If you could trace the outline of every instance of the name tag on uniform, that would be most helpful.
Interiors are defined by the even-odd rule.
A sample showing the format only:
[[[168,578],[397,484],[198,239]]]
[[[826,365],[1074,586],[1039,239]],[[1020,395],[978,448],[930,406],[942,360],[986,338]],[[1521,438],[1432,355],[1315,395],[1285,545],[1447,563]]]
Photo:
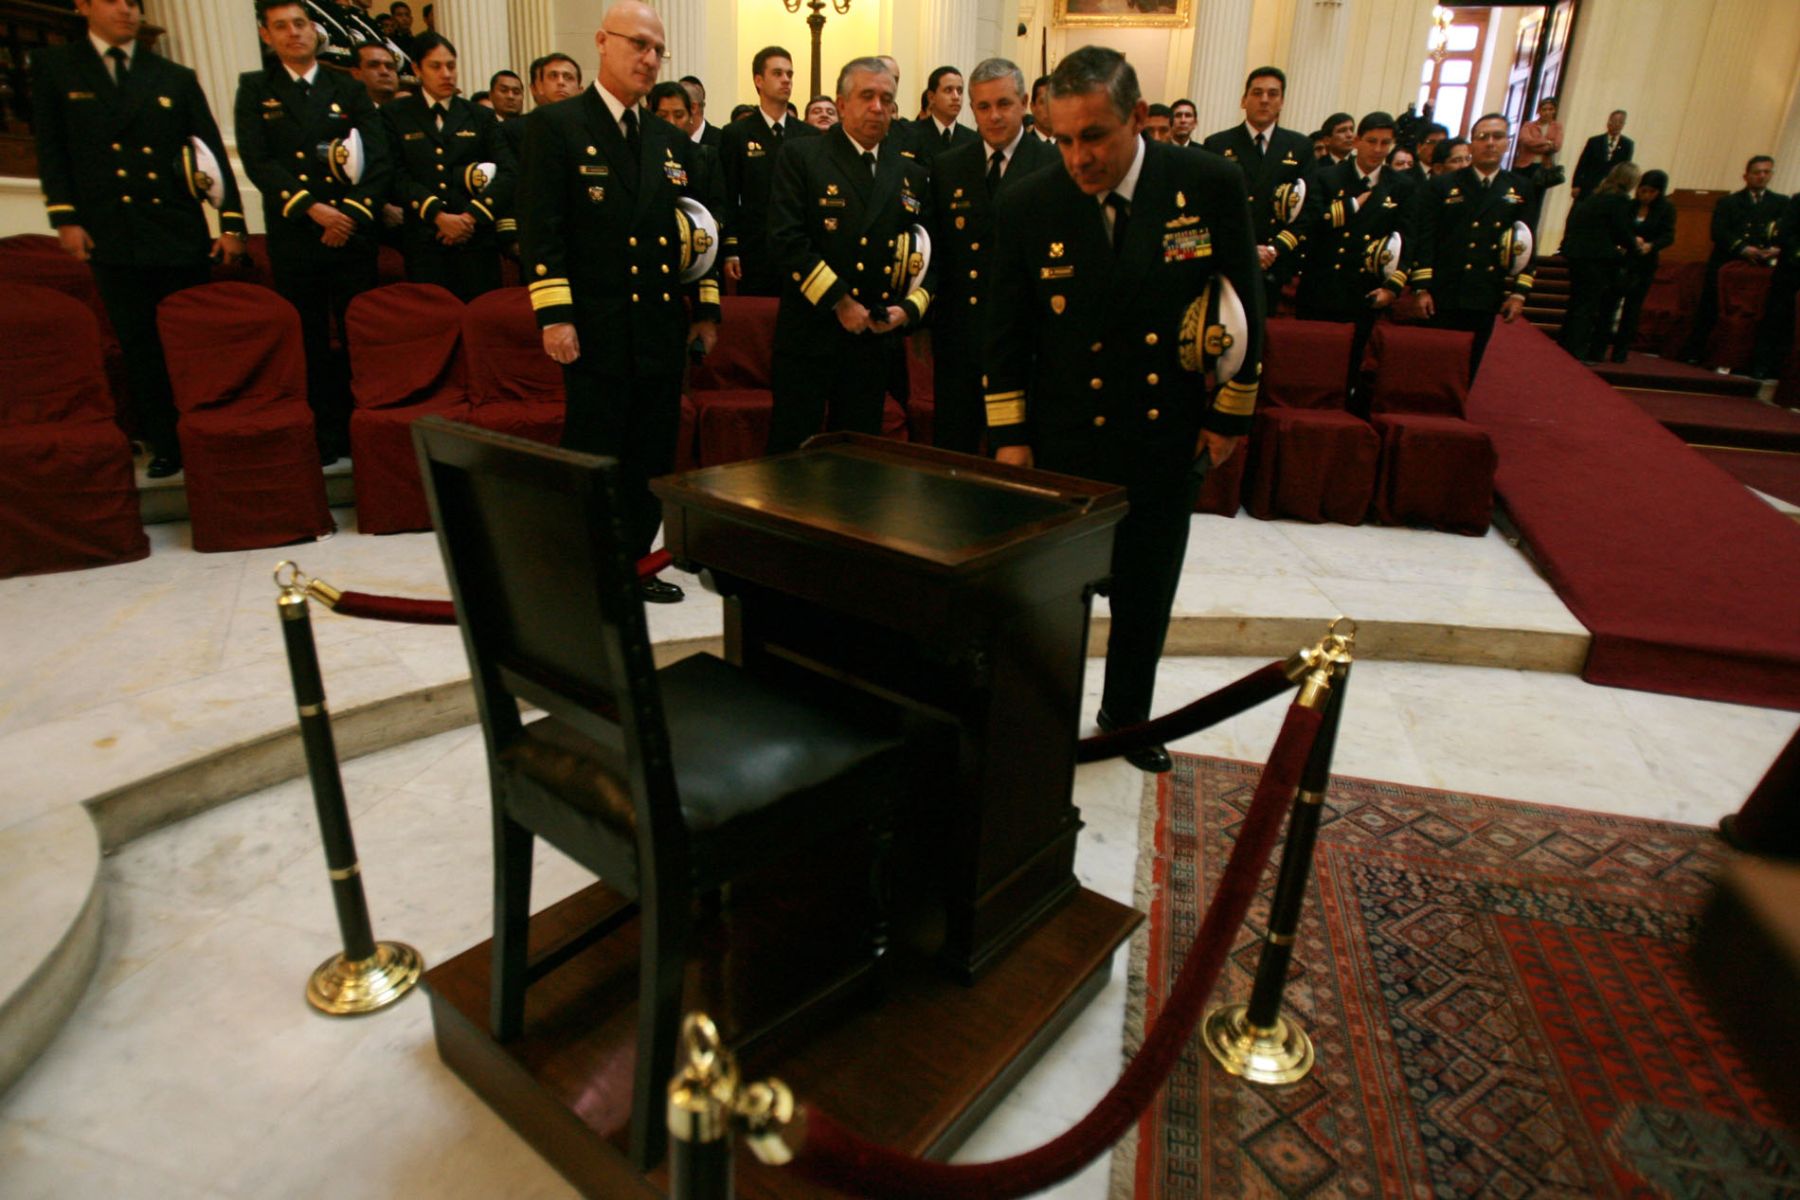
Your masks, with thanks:
[[[78,91],[74,91],[67,94],[67,99],[71,101],[94,100],[96,95],[92,92]]]
[[[828,196],[818,198],[818,206],[825,207],[840,208],[846,206],[846,200],[841,197],[834,197]]]
[[[609,167],[605,165],[584,164],[578,167],[579,174],[583,176],[609,176]]]
[[[426,136],[424,132],[419,131],[408,132],[403,134],[403,140],[410,141],[423,140]]]
[[[766,155],[766,150],[761,144],[753,142],[746,145],[746,156],[751,158],[758,157],[762,157]]]
[[[1065,279],[1073,276],[1075,269],[1073,265],[1060,265],[1058,266],[1045,266],[1040,269],[1040,279],[1047,280]]]
[[[959,211],[973,208],[973,201],[965,199],[963,200],[952,200],[947,207],[952,211]]]
[[[284,110],[279,108],[265,110],[261,115],[265,121],[280,119],[286,115]]]
[[[664,175],[674,186],[685,188],[688,184],[688,177],[685,167],[677,160],[670,158],[663,163]]]
[[[1465,198],[1459,194],[1453,193],[1445,198],[1444,204],[1458,204],[1463,203]]]
[[[1190,261],[1211,256],[1210,231],[1203,226],[1166,232],[1163,238],[1163,257],[1165,263]]]
[[[1503,197],[1503,202],[1516,204],[1523,203],[1523,198],[1514,192],[1510,191]]]

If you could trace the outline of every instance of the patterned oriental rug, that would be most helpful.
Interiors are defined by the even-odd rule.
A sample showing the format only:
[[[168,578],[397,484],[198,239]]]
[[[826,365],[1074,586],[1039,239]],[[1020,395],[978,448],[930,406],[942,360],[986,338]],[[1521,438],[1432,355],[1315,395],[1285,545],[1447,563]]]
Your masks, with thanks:
[[[1712,877],[1728,852],[1707,829],[1345,778],[1333,778],[1285,1002],[1314,1039],[1318,1063],[1305,1081],[1280,1087],[1249,1085],[1220,1070],[1195,1036],[1153,1107],[1114,1155],[1113,1200],[1249,1197],[1640,1196],[1687,1197],[1800,1197],[1800,1137],[1782,1123],[1707,1010],[1689,971],[1687,954]],[[1137,888],[1150,918],[1135,944],[1126,1050],[1134,1050],[1180,968],[1258,779],[1259,765],[1177,754],[1174,771],[1147,789]],[[1273,863],[1213,999],[1215,1003],[1248,999],[1275,876]]]

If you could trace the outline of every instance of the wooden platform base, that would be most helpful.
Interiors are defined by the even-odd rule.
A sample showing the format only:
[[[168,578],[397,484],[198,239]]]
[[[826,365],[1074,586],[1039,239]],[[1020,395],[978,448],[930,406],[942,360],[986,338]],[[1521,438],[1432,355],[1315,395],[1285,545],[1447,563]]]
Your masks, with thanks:
[[[1141,914],[1084,889],[970,987],[954,981],[931,959],[897,950],[886,998],[842,1013],[789,1046],[772,1039],[744,1059],[745,1078],[779,1075],[801,1100],[816,1104],[865,1136],[914,1154],[947,1159],[1106,983],[1114,953],[1141,920]],[[617,1200],[666,1194],[666,1167],[644,1178],[632,1169],[625,1154],[635,1042],[635,920],[621,932],[574,957],[530,989],[523,1037],[503,1045],[488,1034],[489,942],[476,945],[426,974],[438,1051],[444,1062],[585,1195]],[[617,905],[619,899],[598,883],[533,918],[533,940],[551,946]],[[761,1167],[739,1149],[738,1191],[742,1197],[793,1198],[831,1195],[780,1171]],[[709,967],[697,962],[692,981],[709,978]]]

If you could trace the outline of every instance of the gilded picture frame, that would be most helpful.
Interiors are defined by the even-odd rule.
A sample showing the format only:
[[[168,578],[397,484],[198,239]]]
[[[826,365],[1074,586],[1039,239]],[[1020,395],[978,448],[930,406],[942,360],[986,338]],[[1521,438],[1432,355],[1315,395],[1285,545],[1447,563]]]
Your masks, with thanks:
[[[1092,26],[1149,28],[1178,28],[1187,26],[1191,19],[1192,0],[1053,0],[1053,22],[1057,27]]]

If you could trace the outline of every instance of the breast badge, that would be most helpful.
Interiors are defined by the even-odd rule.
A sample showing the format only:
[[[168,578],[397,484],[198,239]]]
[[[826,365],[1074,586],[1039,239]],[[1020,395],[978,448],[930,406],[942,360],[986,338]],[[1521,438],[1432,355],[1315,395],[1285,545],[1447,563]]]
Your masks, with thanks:
[[[1067,303],[1065,296],[1060,295],[1053,295],[1050,299],[1050,305],[1053,313],[1060,315],[1065,311]]]
[[[587,194],[590,202],[598,204],[604,201],[606,193],[604,187],[599,185],[594,185],[587,188]]]

